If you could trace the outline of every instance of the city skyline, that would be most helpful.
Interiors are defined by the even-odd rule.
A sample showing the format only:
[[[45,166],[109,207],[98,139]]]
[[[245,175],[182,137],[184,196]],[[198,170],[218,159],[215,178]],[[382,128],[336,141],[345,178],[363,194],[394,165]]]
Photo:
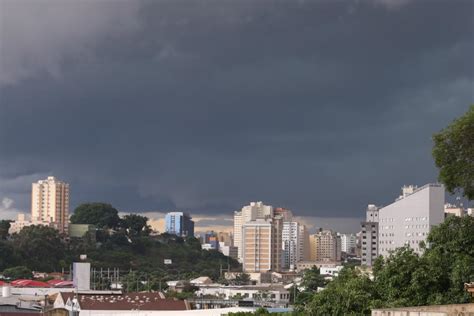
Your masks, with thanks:
[[[231,5],[209,1],[190,7],[180,6],[173,1],[143,2],[55,4],[54,10],[25,1],[2,1],[0,37],[3,41],[0,78],[0,215],[12,219],[20,211],[28,214],[31,183],[53,175],[71,184],[71,211],[82,202],[105,200],[123,212],[149,210],[181,210],[203,218],[216,218],[215,227],[222,226],[245,202],[259,200],[294,210],[308,226],[330,228],[344,232],[355,232],[368,204],[388,205],[402,185],[436,182],[437,173],[431,155],[431,136],[466,111],[472,100],[473,73],[472,68],[473,44],[472,3],[437,1],[428,6],[415,1],[374,0],[365,2],[279,2],[247,4],[242,2]],[[207,220],[202,220],[202,227],[213,227]]]
[[[297,210],[293,216],[292,210],[284,207],[274,207],[281,212],[289,212],[290,218],[284,220],[289,220],[292,218],[296,221],[306,226],[309,233],[315,233],[321,230],[329,229],[344,234],[354,234],[360,231],[360,220],[366,216],[364,215],[358,218],[319,218],[308,216],[299,216]],[[200,234],[211,231],[218,232],[232,232],[235,228],[234,224],[236,211],[211,216],[203,214],[192,215],[193,221],[196,225],[195,233]],[[178,210],[148,211],[131,211],[119,210],[119,215],[123,216],[130,213],[136,213],[148,217],[148,223],[153,230],[161,232],[166,232],[166,215],[174,212],[184,213]],[[13,212],[7,213],[2,211],[1,214],[4,219],[16,220],[18,215],[26,215],[29,219],[33,220],[31,213],[32,210],[26,211],[16,210]],[[395,193],[392,201],[384,205],[379,205],[376,207],[384,207],[392,204],[400,198]],[[404,185],[401,189],[402,193],[408,187],[417,189],[418,185]],[[446,203],[447,206],[455,207],[455,204]],[[251,204],[262,203],[262,201],[258,202],[250,202]],[[369,208],[376,205],[368,204]],[[461,203],[459,197],[456,203]],[[56,177],[50,176],[48,177],[53,179]],[[446,191],[443,195],[447,195]]]

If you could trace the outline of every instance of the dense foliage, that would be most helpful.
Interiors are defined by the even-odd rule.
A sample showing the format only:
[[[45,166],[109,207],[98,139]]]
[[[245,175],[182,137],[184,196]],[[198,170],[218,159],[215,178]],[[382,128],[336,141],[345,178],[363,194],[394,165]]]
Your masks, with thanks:
[[[8,231],[9,231],[11,221],[9,220],[0,220],[0,240],[2,240],[6,239],[8,235]]]
[[[10,268],[3,270],[3,275],[5,278],[9,278],[14,280],[17,279],[30,279],[32,278],[32,274],[31,270],[24,266],[17,266],[15,267]]]
[[[100,203],[90,203],[78,207],[79,212],[73,221],[77,223],[93,224],[100,228],[95,232],[90,232],[83,238],[74,238],[70,239],[60,235],[58,231],[52,228],[44,226],[32,226],[26,227],[19,233],[0,241],[0,271],[17,266],[26,266],[29,271],[43,271],[47,272],[60,271],[64,268],[68,269],[71,263],[79,260],[80,254],[86,254],[93,268],[118,268],[124,272],[132,271],[125,278],[125,287],[135,290],[150,289],[159,289],[167,280],[186,279],[201,276],[209,276],[215,280],[219,278],[221,266],[225,268],[229,265],[235,269],[239,267],[238,262],[214,250],[202,250],[199,240],[193,237],[183,238],[174,235],[164,234],[156,236],[150,236],[151,229],[147,224],[147,218],[136,214],[132,214],[119,218],[118,213],[111,205]],[[171,259],[173,264],[165,265],[164,259]],[[102,288],[109,285],[106,283],[97,285]]]
[[[305,315],[364,315],[369,314],[371,308],[386,307],[417,306],[423,305],[440,304],[466,303],[470,301],[468,293],[463,289],[464,283],[474,281],[474,217],[448,217],[445,222],[434,228],[430,233],[427,240],[430,246],[421,257],[409,248],[399,248],[386,259],[379,257],[376,261],[373,271],[374,277],[372,281],[361,269],[352,267],[343,269],[338,277],[327,285],[323,291],[316,292],[314,288],[309,287],[296,298],[297,309]],[[311,274],[305,274],[303,284],[316,279],[314,270]]]
[[[449,126],[433,137],[434,142],[433,155],[436,165],[439,169],[439,180],[445,184],[446,188],[449,192],[454,193],[459,190],[470,200],[474,200],[474,105],[471,106],[467,113],[449,125]]]
[[[95,225],[100,228],[114,228],[118,227],[120,222],[120,218],[118,214],[118,211],[109,204],[105,203],[99,203],[85,203],[80,205],[75,209],[73,214],[70,219],[72,224],[91,224]]]

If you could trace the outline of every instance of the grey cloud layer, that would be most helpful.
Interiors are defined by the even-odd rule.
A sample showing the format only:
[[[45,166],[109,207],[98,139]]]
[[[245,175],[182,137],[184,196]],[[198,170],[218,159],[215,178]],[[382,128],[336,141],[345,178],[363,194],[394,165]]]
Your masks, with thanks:
[[[35,8],[28,1],[16,7],[18,19],[3,19],[1,37],[4,42],[1,64],[7,75],[2,78],[0,114],[0,195],[14,199],[18,208],[28,208],[29,175],[54,174],[72,183],[73,201],[106,200],[125,210],[181,208],[203,214],[230,212],[252,199],[293,208],[300,215],[322,217],[360,217],[367,202],[387,203],[395,197],[400,186],[406,183],[422,184],[437,179],[430,154],[431,135],[466,110],[473,99],[473,3],[469,1],[404,2],[396,4],[387,0],[352,2],[286,1],[144,1],[131,6],[128,2],[80,2],[81,11],[70,4],[54,4],[61,18],[40,15],[28,16],[28,24],[19,34],[16,28]],[[85,30],[78,30],[88,12],[95,12]],[[39,58],[24,64],[20,59],[33,54]],[[18,193],[17,180],[24,179],[24,191]],[[60,28],[57,32],[34,32],[38,25],[49,31]],[[13,6],[9,1],[1,3],[3,7]]]

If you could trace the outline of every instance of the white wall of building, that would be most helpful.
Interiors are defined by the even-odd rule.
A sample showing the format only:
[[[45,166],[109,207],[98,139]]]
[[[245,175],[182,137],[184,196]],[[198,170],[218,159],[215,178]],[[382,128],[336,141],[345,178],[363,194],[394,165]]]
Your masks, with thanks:
[[[268,300],[279,303],[284,303],[284,304],[289,302],[289,291],[281,287],[277,287],[274,285],[273,287],[267,286],[224,286],[220,285],[216,286],[211,285],[207,286],[201,286],[199,290],[195,292],[197,296],[202,295],[211,295],[227,299],[230,299],[239,294],[243,297],[251,299],[256,299],[261,297],[262,293],[266,293]]]
[[[405,245],[408,245],[421,255],[422,250],[419,246],[420,241],[425,241],[432,227],[443,222],[444,218],[445,190],[441,184],[428,184],[423,187],[411,190],[404,190],[403,195],[398,198],[395,202],[379,210],[379,255],[388,256],[389,252]]]

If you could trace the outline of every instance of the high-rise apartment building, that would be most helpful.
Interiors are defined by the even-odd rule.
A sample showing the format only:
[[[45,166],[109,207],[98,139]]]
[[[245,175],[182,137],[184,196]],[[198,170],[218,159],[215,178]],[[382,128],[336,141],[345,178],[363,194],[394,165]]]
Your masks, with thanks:
[[[217,235],[219,242],[222,242],[229,246],[232,246],[233,244],[233,238],[231,233],[227,232],[219,232]]]
[[[310,257],[310,261],[316,261],[317,259],[317,235],[315,234],[313,234],[309,236],[309,247]]]
[[[309,240],[315,244],[310,246],[314,249],[314,253],[312,255],[315,261],[341,261],[341,239],[337,234],[330,230],[323,230],[311,236],[314,236]]]
[[[67,232],[69,220],[69,184],[60,181],[51,176],[44,180],[40,180],[37,182],[32,184],[32,190],[31,211],[32,221],[53,223],[51,225],[61,232]]]
[[[246,272],[256,272],[277,271],[281,271],[281,254],[282,250],[281,244],[283,223],[282,218],[280,216],[273,218],[259,218],[247,222],[242,225],[242,250],[241,248],[243,269]]]
[[[361,256],[361,264],[364,265],[371,266],[374,262],[378,255],[378,251],[379,217],[379,207],[371,204],[367,206],[366,215],[366,221],[361,222],[361,234],[360,238]]]
[[[291,210],[284,208],[278,207],[280,208],[275,208],[273,211],[273,215],[275,216],[280,215],[278,216],[282,216],[284,222],[291,222],[293,219],[293,214]]]
[[[354,255],[356,251],[356,247],[357,239],[355,234],[340,234],[341,242],[341,251],[347,254]]]
[[[172,234],[183,237],[187,237],[194,236],[194,223],[191,219],[191,217],[189,214],[182,212],[168,212],[165,217],[165,231],[170,234]]]
[[[299,223],[294,221],[290,222],[284,221],[283,224],[282,239],[283,261],[283,267],[293,269],[295,268],[297,262],[307,260],[309,257],[308,249],[309,251],[309,238],[308,233],[305,226]]]
[[[250,205],[245,206],[239,211],[234,212],[234,233],[233,231],[234,239],[234,244],[238,249],[238,256],[239,260],[242,260],[242,228],[245,223],[258,219],[273,218],[273,206],[264,205],[261,201],[259,202],[251,202]]]
[[[379,254],[385,257],[387,257],[391,251],[407,245],[420,255],[424,251],[420,246],[420,242],[426,242],[426,239],[433,226],[438,225],[444,221],[445,190],[443,185],[435,183],[436,184],[427,184],[419,188],[415,186],[404,186],[402,189],[402,195],[393,203],[380,209],[379,212]]]

